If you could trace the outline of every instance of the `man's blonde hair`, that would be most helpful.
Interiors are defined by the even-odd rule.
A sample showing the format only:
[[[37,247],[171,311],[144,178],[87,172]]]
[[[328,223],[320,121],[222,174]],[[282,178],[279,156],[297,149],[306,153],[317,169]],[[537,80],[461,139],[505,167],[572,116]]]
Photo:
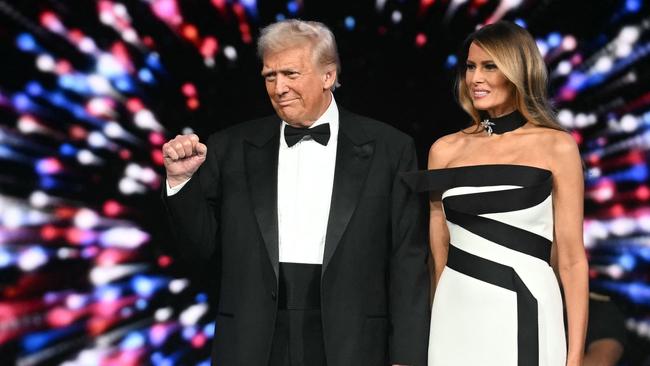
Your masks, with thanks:
[[[334,35],[329,28],[322,23],[313,21],[304,21],[296,19],[290,19],[271,24],[262,29],[257,44],[258,55],[262,60],[266,54],[280,51],[295,47],[299,47],[309,45],[311,49],[314,64],[323,68],[328,66],[335,65],[337,73],[336,79],[331,89],[333,89],[339,86],[338,77],[341,71],[341,67],[335,39]]]

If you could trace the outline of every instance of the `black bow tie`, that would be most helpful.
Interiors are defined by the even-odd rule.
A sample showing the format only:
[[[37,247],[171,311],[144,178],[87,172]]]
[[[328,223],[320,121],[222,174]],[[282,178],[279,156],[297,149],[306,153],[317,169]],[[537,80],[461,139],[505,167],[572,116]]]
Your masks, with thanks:
[[[293,146],[299,142],[302,138],[306,136],[310,136],[314,140],[320,144],[326,146],[329,140],[330,136],[330,128],[328,123],[322,124],[312,128],[297,128],[290,125],[286,125],[284,131],[284,135],[286,142],[289,147]]]

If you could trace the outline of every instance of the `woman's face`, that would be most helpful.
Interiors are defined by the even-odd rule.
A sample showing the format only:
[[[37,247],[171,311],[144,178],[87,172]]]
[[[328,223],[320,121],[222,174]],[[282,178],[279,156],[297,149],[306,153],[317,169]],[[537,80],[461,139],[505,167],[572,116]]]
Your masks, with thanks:
[[[477,110],[486,110],[491,117],[501,116],[515,110],[515,105],[514,88],[512,84],[498,68],[489,55],[480,47],[473,43],[469,47],[468,56],[466,62],[465,81],[474,106]]]

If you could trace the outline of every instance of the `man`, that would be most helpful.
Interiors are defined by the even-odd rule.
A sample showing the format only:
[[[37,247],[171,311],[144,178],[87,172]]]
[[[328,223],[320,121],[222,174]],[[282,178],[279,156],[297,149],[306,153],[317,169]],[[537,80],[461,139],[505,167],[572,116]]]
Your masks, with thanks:
[[[589,315],[586,339],[585,344],[585,352],[583,366],[613,366],[617,365],[623,355],[626,342],[626,336],[625,319],[619,308],[613,303],[609,297],[601,294],[591,292],[589,295]]]
[[[338,108],[332,94],[340,68],[333,33],[321,23],[287,20],[263,28],[258,44],[267,92],[277,115],[244,123],[212,135],[205,146],[195,135],[178,136],[163,146],[168,185],[165,200],[173,228],[180,239],[181,251],[200,259],[216,255],[220,266],[218,311],[213,356],[216,365],[303,365],[307,366],[382,365],[426,365],[429,319],[426,229],[421,201],[405,187],[397,173],[418,169],[412,139],[388,126]]]

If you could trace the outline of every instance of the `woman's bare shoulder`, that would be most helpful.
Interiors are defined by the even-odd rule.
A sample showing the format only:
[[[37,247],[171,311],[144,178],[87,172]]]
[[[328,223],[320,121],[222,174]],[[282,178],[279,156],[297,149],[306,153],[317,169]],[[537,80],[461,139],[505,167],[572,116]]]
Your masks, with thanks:
[[[429,152],[429,168],[440,168],[445,167],[448,162],[466,145],[468,141],[472,136],[471,134],[474,129],[472,126],[468,129],[463,130],[443,136],[436,140],[431,146]]]
[[[572,155],[578,153],[578,145],[574,138],[570,133],[565,131],[541,127],[543,128],[535,128],[536,136],[539,140],[540,146],[544,146],[548,151],[550,153],[559,157],[565,156],[566,154]]]
[[[536,128],[532,137],[536,141],[531,141],[530,146],[537,146],[540,150],[541,155],[545,157],[546,165],[555,173],[563,170],[570,166],[581,168],[581,158],[577,142],[569,132],[555,129],[541,127],[543,128]]]

